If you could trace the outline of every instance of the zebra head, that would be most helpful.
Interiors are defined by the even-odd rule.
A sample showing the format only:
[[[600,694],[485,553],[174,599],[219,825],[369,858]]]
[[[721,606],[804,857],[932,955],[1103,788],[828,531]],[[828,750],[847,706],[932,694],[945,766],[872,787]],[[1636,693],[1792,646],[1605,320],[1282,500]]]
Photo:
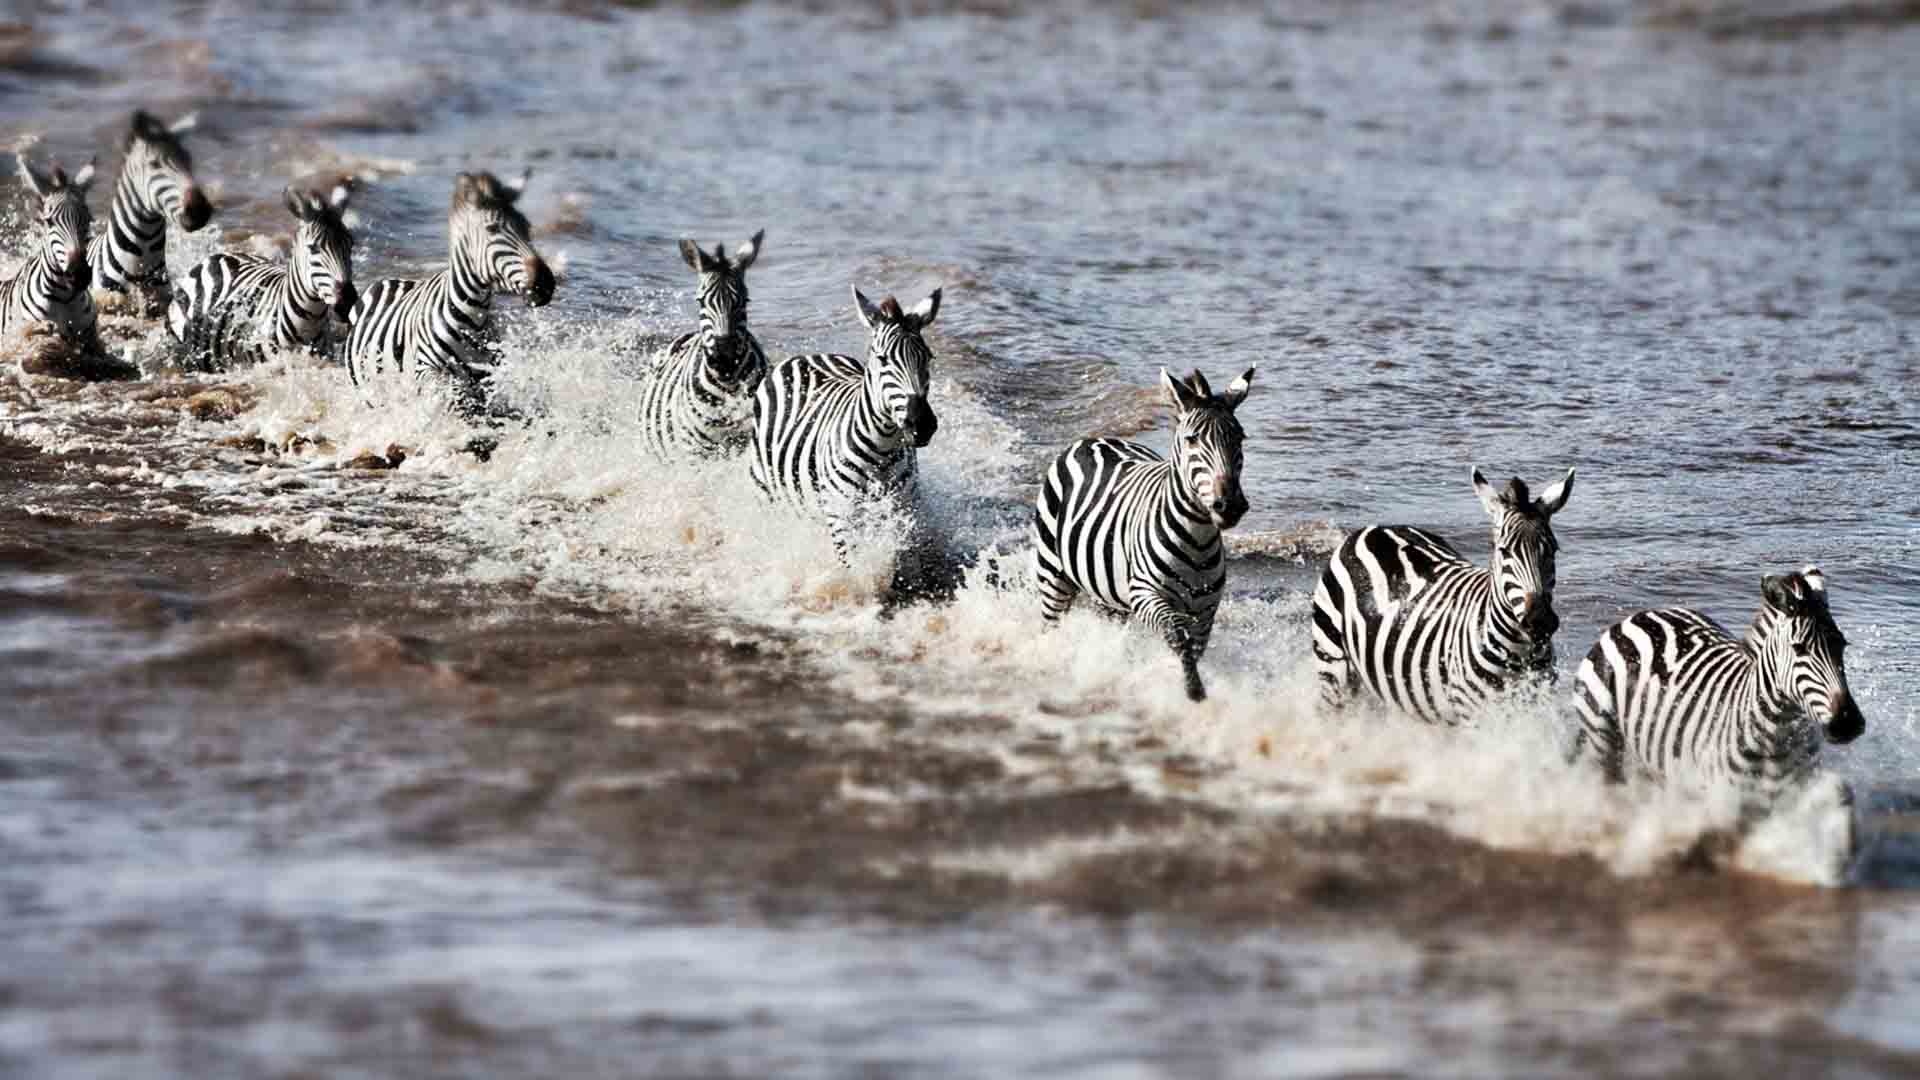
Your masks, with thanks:
[[[188,233],[202,228],[212,216],[213,208],[193,177],[191,156],[179,138],[197,125],[197,114],[190,114],[166,126],[145,111],[135,111],[124,145],[125,156],[119,186],[137,209],[149,218],[167,217]]]
[[[529,307],[542,307],[551,300],[555,287],[554,276],[531,242],[529,222],[515,205],[531,175],[528,169],[513,183],[503,182],[489,172],[461,173],[455,181],[450,214],[453,272],[470,294],[497,290],[526,295]]]
[[[1472,472],[1472,484],[1492,522],[1493,551],[1491,569],[1494,598],[1494,631],[1504,646],[1522,656],[1537,657],[1548,652],[1560,622],[1551,604],[1556,578],[1557,541],[1551,527],[1551,517],[1565,505],[1573,488],[1575,471],[1570,467],[1562,479],[1546,488],[1537,499],[1531,498],[1526,483],[1513,477],[1503,489],[1496,490],[1476,467]]]
[[[86,193],[94,178],[95,166],[91,160],[71,178],[56,164],[44,172],[35,169],[22,153],[18,160],[20,176],[40,202],[40,218],[43,228],[40,256],[47,271],[55,278],[84,289],[91,282],[91,271],[87,261],[87,246],[91,228],[91,217],[86,201]]]
[[[1232,528],[1250,507],[1241,487],[1244,432],[1234,413],[1248,393],[1255,369],[1250,367],[1219,396],[1213,395],[1207,379],[1195,369],[1186,380],[1175,379],[1162,367],[1161,378],[1175,412],[1172,462],[1179,490],[1206,513],[1216,528]]]
[[[289,186],[285,190],[286,206],[299,222],[290,259],[292,273],[307,295],[324,301],[342,321],[346,321],[357,299],[351,267],[352,238],[342,218],[350,193],[347,184],[338,184],[325,201],[314,193]]]
[[[1763,665],[1771,672],[1777,694],[1797,702],[1813,720],[1823,725],[1828,741],[1843,745],[1864,733],[1864,718],[1848,687],[1843,659],[1847,641],[1832,619],[1822,571],[1810,566],[1801,572],[1767,576],[1762,579],[1763,606],[1749,640],[1758,642]]]
[[[702,352],[715,378],[730,384],[739,376],[741,366],[748,357],[747,309],[749,296],[744,274],[757,257],[764,234],[764,230],[756,233],[729,258],[723,245],[716,244],[710,255],[689,239],[680,239],[679,248],[687,264],[698,276]]]
[[[923,340],[922,331],[935,320],[940,304],[942,291],[937,288],[915,307],[903,310],[896,299],[890,296],[875,306],[855,287],[852,291],[860,318],[871,331],[865,371],[866,392],[871,405],[887,418],[889,426],[911,439],[913,447],[926,447],[937,431],[938,419],[926,400],[929,391],[931,351]]]

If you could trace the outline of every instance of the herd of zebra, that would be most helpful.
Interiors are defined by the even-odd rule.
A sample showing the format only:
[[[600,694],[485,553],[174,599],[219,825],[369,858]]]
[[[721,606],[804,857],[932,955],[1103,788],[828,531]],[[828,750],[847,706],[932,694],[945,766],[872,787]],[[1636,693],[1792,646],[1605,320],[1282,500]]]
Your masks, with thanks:
[[[519,295],[536,308],[552,300],[556,284],[516,203],[527,181],[463,172],[452,186],[448,267],[425,279],[387,279],[355,291],[344,186],[323,194],[288,188],[285,204],[297,223],[287,261],[226,252],[207,257],[172,286],[165,281],[167,224],[195,231],[212,217],[181,139],[192,119],[166,126],[144,112],[133,115],[106,231],[92,238],[86,195],[95,169],[35,168],[20,151],[19,175],[40,203],[41,242],[14,278],[0,284],[0,329],[44,320],[74,339],[92,338],[96,317],[89,289],[155,288],[172,295],[166,319],[188,369],[219,370],[299,348],[336,357],[359,387],[392,374],[438,376],[465,413],[485,413],[497,337],[490,309],[495,293]],[[680,253],[698,281],[699,326],[661,350],[642,387],[638,437],[661,456],[747,457],[751,480],[767,497],[796,503],[824,516],[843,555],[845,511],[853,502],[883,500],[913,510],[918,456],[939,429],[928,395],[932,354],[924,335],[941,310],[939,289],[911,308],[852,291],[856,313],[869,332],[866,356],[804,355],[772,365],[748,326],[747,273],[762,249],[762,233],[732,251],[681,240]],[[1762,579],[1759,613],[1742,640],[1702,613],[1676,608],[1635,613],[1604,631],[1577,670],[1575,754],[1586,754],[1609,779],[1691,773],[1777,793],[1811,774],[1823,740],[1845,744],[1865,729],[1849,690],[1824,576],[1813,568]],[[1323,705],[1336,710],[1362,695],[1433,723],[1461,723],[1519,684],[1555,678],[1555,517],[1572,495],[1574,470],[1535,496],[1518,478],[1496,488],[1474,469],[1473,487],[1492,522],[1491,565],[1474,566],[1440,535],[1413,527],[1366,527],[1348,535],[1329,561],[1312,596],[1311,647]],[[1081,593],[1157,632],[1179,660],[1189,698],[1206,697],[1199,669],[1226,581],[1223,535],[1249,510],[1241,485],[1243,430],[1236,416],[1255,374],[1251,366],[1217,395],[1202,374],[1160,377],[1174,419],[1170,456],[1120,438],[1076,441],[1047,469],[1032,520],[1033,572],[1043,619],[1056,623]]]

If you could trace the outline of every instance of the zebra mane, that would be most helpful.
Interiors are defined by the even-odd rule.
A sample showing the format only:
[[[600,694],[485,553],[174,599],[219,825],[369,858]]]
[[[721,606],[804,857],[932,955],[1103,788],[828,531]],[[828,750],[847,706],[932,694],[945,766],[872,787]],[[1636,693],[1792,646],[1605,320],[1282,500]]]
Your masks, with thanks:
[[[463,207],[484,210],[512,210],[521,192],[520,188],[507,184],[490,172],[482,171],[471,173],[462,172],[458,175],[454,185],[451,208],[457,210]]]
[[[899,321],[904,317],[904,313],[895,296],[886,296],[878,306],[880,313],[890,321]]]
[[[191,169],[192,161],[191,155],[179,138],[179,132],[170,128],[144,110],[136,110],[132,115],[128,131],[122,142],[123,153],[131,151],[137,142],[146,143],[183,168]],[[190,129],[193,125],[189,123],[179,131]]]

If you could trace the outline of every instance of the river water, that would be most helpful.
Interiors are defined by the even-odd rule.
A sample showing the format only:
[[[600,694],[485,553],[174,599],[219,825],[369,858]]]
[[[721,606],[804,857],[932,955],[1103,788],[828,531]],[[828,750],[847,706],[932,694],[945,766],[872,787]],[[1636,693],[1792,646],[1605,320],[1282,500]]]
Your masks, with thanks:
[[[503,392],[538,418],[481,461],[431,396],[362,396],[324,362],[289,357],[231,376],[180,376],[158,326],[109,312],[109,345],[150,372],[133,384],[0,381],[0,1071],[38,1076],[241,1075],[1163,1076],[1899,1071],[1920,1067],[1920,498],[1920,352],[1920,29],[1906,4],[1005,5],[386,5],[314,2],[269,14],[240,3],[91,5],[0,27],[0,136],[110,170],[130,110],[201,114],[191,145],[218,227],[173,239],[172,265],[286,232],[281,185],[354,174],[359,285],[442,262],[452,174],[534,168],[524,205],[561,284],[550,308],[508,305]],[[634,437],[637,357],[692,326],[691,282],[674,240],[736,243],[764,227],[751,322],[771,356],[863,347],[846,287],[913,300],[942,285],[924,516],[976,569],[951,603],[881,610],[894,523],[879,522],[843,568],[821,528],[762,508],[739,466],[659,466]],[[1567,676],[1600,628],[1635,607],[1684,602],[1744,626],[1764,574],[1815,563],[1827,572],[1868,734],[1825,759],[1859,793],[1865,851],[1844,859],[1845,816],[1823,787],[1734,848],[1717,841],[1734,808],[1702,794],[1606,788],[1557,760]],[[1393,520],[1435,528],[1481,558],[1487,526],[1466,479],[1471,465],[1538,483],[1579,468],[1558,534],[1561,687],[1449,732],[1366,711],[1333,722],[1314,715],[1306,612],[1314,574],[1345,528]],[[1158,367],[1227,376],[1249,365],[1247,496],[1200,707],[1156,644],[1088,611],[1045,634],[1019,567],[1027,509],[1048,456],[1083,433],[1166,440]],[[4,247],[23,250],[18,184],[6,190]]]

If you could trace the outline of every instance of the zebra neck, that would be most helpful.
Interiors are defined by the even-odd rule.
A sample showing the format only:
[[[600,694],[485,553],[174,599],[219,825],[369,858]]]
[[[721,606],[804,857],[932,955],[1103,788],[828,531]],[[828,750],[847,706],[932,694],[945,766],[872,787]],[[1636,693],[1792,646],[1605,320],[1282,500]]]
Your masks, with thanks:
[[[882,449],[901,450],[910,448],[910,443],[901,427],[895,423],[890,412],[884,407],[884,402],[876,400],[878,389],[876,383],[869,377],[864,382],[859,408],[855,410],[853,418],[855,429],[865,443]],[[867,363],[869,367],[877,361],[869,356]]]
[[[448,285],[444,302],[463,316],[463,321],[476,329],[488,319],[493,292],[490,278],[484,266],[475,267],[460,246],[456,244],[447,274]]]
[[[52,257],[51,253],[43,249],[41,255],[30,267],[32,274],[45,284],[47,296],[55,302],[65,302],[81,291],[76,277],[65,271]]]
[[[1165,492],[1160,502],[1158,521],[1165,531],[1171,531],[1188,541],[1191,548],[1197,550],[1210,547],[1218,542],[1221,530],[1214,524],[1211,514],[1180,484],[1175,465],[1167,463],[1164,476]]]
[[[301,335],[303,339],[308,339],[325,320],[327,313],[327,305],[296,270],[290,269],[271,287],[277,295],[271,296],[272,309],[282,313],[285,318]]]
[[[1476,570],[1471,587],[1479,610],[1475,624],[1479,629],[1475,643],[1476,651],[1484,664],[1492,668],[1514,671],[1526,670],[1539,664],[1541,651],[1523,633],[1517,620],[1506,606],[1497,601],[1492,575],[1484,570]]]
[[[146,185],[129,170],[122,170],[110,213],[110,243],[116,254],[127,261],[117,267],[128,280],[142,280],[153,276],[157,266],[163,271],[165,262],[166,218],[164,212],[148,204],[145,198]]]

